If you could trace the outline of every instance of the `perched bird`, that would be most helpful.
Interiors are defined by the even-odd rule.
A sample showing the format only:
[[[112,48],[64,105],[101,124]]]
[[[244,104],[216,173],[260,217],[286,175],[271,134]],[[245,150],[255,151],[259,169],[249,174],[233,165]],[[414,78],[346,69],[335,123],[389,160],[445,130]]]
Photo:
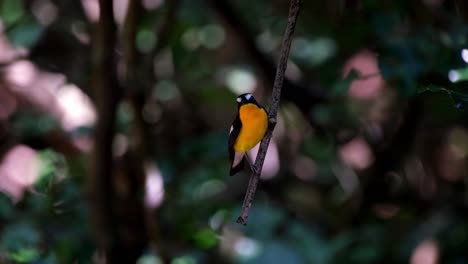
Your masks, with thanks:
[[[260,106],[250,92],[237,96],[238,111],[233,123],[229,138],[228,146],[229,156],[231,163],[230,174],[231,176],[242,170],[244,167],[244,161],[247,152],[259,143],[263,139],[268,127],[268,117],[267,112],[264,107]],[[248,159],[250,165],[253,169],[252,165]]]

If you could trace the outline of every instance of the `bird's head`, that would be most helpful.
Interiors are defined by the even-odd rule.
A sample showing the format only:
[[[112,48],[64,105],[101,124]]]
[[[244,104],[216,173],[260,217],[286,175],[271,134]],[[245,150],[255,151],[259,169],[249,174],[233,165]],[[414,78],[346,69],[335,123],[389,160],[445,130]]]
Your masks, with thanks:
[[[251,93],[246,93],[239,95],[237,98],[237,102],[239,106],[249,103],[254,103],[252,104],[258,105],[257,101],[255,99]]]

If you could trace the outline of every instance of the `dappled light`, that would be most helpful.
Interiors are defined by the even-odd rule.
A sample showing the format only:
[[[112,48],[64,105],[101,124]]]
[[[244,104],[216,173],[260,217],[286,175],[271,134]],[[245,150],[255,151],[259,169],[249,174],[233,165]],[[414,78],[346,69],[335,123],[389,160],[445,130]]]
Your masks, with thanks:
[[[234,247],[234,251],[238,257],[245,259],[251,259],[257,255],[259,254],[260,249],[260,245],[255,240],[245,237],[241,237],[235,242]]]
[[[146,9],[150,10],[155,9],[161,6],[165,1],[166,0],[143,0],[143,5]]]
[[[127,153],[129,145],[128,138],[126,135],[120,134],[116,134],[113,141],[113,155],[116,157],[121,157],[126,153]]]
[[[206,25],[199,30],[198,34],[198,38],[200,42],[201,45],[209,49],[214,49],[218,48],[224,43],[225,37],[224,29],[219,25],[215,24],[208,24],[210,25]]]
[[[455,83],[461,81],[467,80],[468,78],[468,68],[465,66],[464,68],[450,69],[448,72],[448,79],[451,81],[449,82]],[[462,49],[460,54],[462,59],[465,63],[468,63],[468,50],[466,49]]]
[[[154,91],[153,89],[155,98],[161,101],[170,101],[174,99],[179,96],[179,91],[176,84],[171,80],[162,80],[155,86]]]
[[[314,66],[319,65],[323,63],[328,59],[335,55],[337,49],[336,44],[334,40],[326,37],[316,38],[312,40],[310,39],[299,37],[294,40],[292,45],[292,56],[296,57],[298,60],[303,61],[309,64]],[[345,76],[348,72],[345,69]]]
[[[34,1],[32,6],[31,8],[32,13],[36,18],[39,22],[41,24],[45,26],[49,25],[54,22],[57,17],[58,13],[57,15],[58,10],[54,3],[50,0],[37,0],[39,1]]]
[[[156,166],[152,165],[146,165],[145,192],[145,206],[151,209],[154,209],[158,207],[162,204],[164,197],[164,190],[163,179],[160,170]]]
[[[118,24],[122,24],[124,21],[130,1],[128,0],[112,0],[113,2],[114,11],[113,9],[115,19]]]
[[[97,22],[99,18],[99,14],[100,10],[99,8],[99,4],[98,0],[81,0],[81,3],[85,13],[89,21],[93,22]]]
[[[224,44],[225,38],[225,33],[223,28],[218,24],[208,24],[198,28],[191,28],[184,32],[181,38],[181,42],[184,47],[189,50],[195,50],[199,48],[199,47],[203,47],[207,49],[215,49],[219,48]]]
[[[340,158],[344,161],[343,162],[355,169],[361,170],[367,168],[372,164],[373,160],[373,156],[370,149],[368,145],[364,140],[360,138],[356,138],[341,147],[339,151]]]
[[[254,257],[259,255],[261,250],[261,246],[258,241],[248,237],[244,236],[236,230],[231,227],[225,226],[222,231],[221,246],[220,244],[221,250],[224,254],[229,255],[234,258],[239,258],[245,260],[253,259]]]
[[[309,181],[313,179],[316,175],[317,171],[317,165],[313,160],[306,156],[299,156],[293,161],[292,166],[292,170],[296,176],[300,179],[305,181]]]
[[[292,80],[298,81],[302,79],[302,73],[300,69],[294,62],[290,61],[288,61],[286,73],[286,77],[287,77]]]
[[[258,35],[256,39],[256,43],[262,51],[267,52],[271,52],[278,48],[280,44],[280,38],[271,32],[272,31],[267,30]]]
[[[7,76],[7,80],[13,84],[14,85],[19,87],[16,89],[27,89],[24,87],[28,87],[35,79],[37,75],[37,71],[35,67],[31,62],[24,60],[23,61],[19,61],[15,63],[8,68]]]
[[[347,77],[352,71],[356,71],[358,75],[357,74],[356,80],[353,80],[349,88],[349,95],[354,98],[359,99],[371,99],[376,97],[379,93],[383,87],[384,82],[379,71],[377,59],[375,54],[368,50],[362,50],[350,58],[345,65],[343,69],[343,77]]]
[[[468,239],[468,89],[468,2],[439,0],[349,1],[284,1],[71,0],[0,0],[0,263],[95,263],[182,264],[215,263],[249,264],[408,263],[413,264],[466,263]],[[234,169],[232,164],[244,157],[244,164]],[[258,153],[262,139],[270,144]],[[251,104],[257,101],[269,114]],[[264,163],[260,169],[255,164],[257,158]]]
[[[195,50],[201,45],[198,33],[198,29],[196,28],[191,28],[187,30],[186,30],[181,37],[181,41],[185,48],[190,51]]]
[[[12,200],[18,202],[22,197],[24,192],[35,182],[39,175],[40,163],[37,153],[32,149],[23,145],[18,145],[9,150],[2,159],[0,163],[0,190],[12,198]]]
[[[62,127],[67,131],[72,131],[81,127],[89,127],[95,124],[96,119],[96,115],[94,107],[89,97],[82,92],[76,85],[68,84],[61,87],[56,93],[56,97],[62,113],[61,120]]]
[[[468,63],[468,49],[462,49],[461,54],[461,56],[464,62],[467,63]]]
[[[7,86],[15,95],[45,112],[46,112],[56,119],[61,119],[62,112],[60,108],[55,94],[58,90],[65,82],[65,76],[61,74],[52,73],[39,70],[32,62],[26,60],[22,60],[12,64],[6,71],[6,80],[9,82]]]
[[[413,251],[410,261],[410,264],[434,264],[439,263],[439,247],[436,241],[431,239],[430,239],[422,241]]]
[[[167,79],[173,77],[174,73],[174,62],[173,53],[169,50],[163,50],[154,60],[154,65],[155,75],[159,78],[163,79]]]
[[[232,92],[236,94],[251,93],[253,92],[257,85],[257,81],[255,75],[250,71],[246,69],[240,68],[230,68],[226,69],[221,69],[218,73],[218,77]]]

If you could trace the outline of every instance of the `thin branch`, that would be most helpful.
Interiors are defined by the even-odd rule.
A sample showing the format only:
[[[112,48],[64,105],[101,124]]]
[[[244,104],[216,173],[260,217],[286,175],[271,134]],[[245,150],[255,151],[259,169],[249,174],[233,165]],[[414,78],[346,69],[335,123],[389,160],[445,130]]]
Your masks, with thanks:
[[[242,47],[241,47],[249,56],[258,67],[265,82],[273,87],[273,82],[277,69],[275,69],[273,60],[259,49],[254,41],[255,37],[255,33],[250,29],[248,24],[243,21],[233,5],[229,1],[223,0],[211,0],[210,2],[212,7],[220,17],[224,24],[230,28],[234,32]],[[317,80],[313,80],[314,85],[308,85],[306,87],[285,77],[284,80],[284,88],[281,95],[284,99],[293,102],[307,118],[315,128],[320,124],[316,124],[310,117],[311,109],[318,104],[328,102],[324,92],[326,90],[319,86]]]
[[[261,143],[255,163],[255,168],[251,175],[245,197],[240,216],[238,217],[237,222],[246,225],[249,214],[249,211],[252,205],[261,173],[263,165],[274,128],[276,124],[276,120],[281,94],[287,63],[293,35],[300,8],[301,0],[291,0],[288,18],[288,22],[286,30],[284,34],[281,52],[281,56],[278,65],[272,92],[272,97],[268,115],[269,121],[269,128]]]

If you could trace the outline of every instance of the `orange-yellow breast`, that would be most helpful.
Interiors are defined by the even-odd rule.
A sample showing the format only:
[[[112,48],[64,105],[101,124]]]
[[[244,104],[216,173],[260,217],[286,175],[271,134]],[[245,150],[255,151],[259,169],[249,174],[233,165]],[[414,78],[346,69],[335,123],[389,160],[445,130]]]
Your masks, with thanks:
[[[267,129],[268,123],[267,113],[263,108],[259,108],[257,105],[249,103],[240,107],[239,111],[239,115],[242,125],[242,127],[235,144],[234,145],[234,152],[246,152],[251,149],[261,141]]]

